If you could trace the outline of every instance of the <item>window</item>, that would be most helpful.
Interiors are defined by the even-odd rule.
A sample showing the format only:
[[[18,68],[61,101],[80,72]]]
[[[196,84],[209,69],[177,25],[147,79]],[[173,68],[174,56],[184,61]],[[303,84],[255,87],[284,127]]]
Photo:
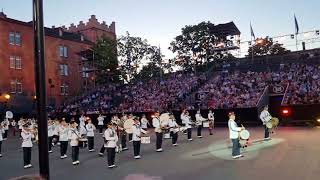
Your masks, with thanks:
[[[68,65],[60,64],[60,75],[64,76],[68,76]]]
[[[13,69],[22,69],[22,64],[21,57],[17,56],[10,56],[10,68]]]
[[[60,57],[68,57],[68,48],[65,46],[59,46],[59,53]]]
[[[14,45],[21,46],[21,36],[20,32],[10,32],[9,35],[9,44]]]
[[[15,33],[14,32],[10,32],[9,35],[9,43],[10,45],[14,45],[15,43]]]
[[[87,67],[82,67],[82,77],[84,78],[88,78],[89,77],[89,73],[87,71],[90,69]]]
[[[64,84],[63,83],[60,87],[61,95],[68,95],[69,89],[68,85]]]
[[[10,85],[11,89],[11,93],[22,93],[22,84],[21,80],[17,79],[13,80],[11,80]]]

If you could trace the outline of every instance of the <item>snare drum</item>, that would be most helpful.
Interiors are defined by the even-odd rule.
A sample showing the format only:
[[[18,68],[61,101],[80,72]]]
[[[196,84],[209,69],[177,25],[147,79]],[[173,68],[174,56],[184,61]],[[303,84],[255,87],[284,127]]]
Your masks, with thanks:
[[[170,139],[171,137],[170,138],[170,133],[165,133],[164,135],[164,139]]]
[[[203,122],[203,127],[205,128],[209,128],[209,122]]]
[[[80,148],[84,148],[87,147],[87,143],[88,139],[84,138],[80,138],[79,141],[78,145]]]
[[[243,130],[239,132],[240,139],[245,140],[249,139],[250,135],[249,131],[247,130]]]
[[[273,126],[272,121],[268,121],[266,124],[266,127],[269,129],[273,128]]]
[[[150,142],[150,136],[144,136],[146,137],[141,137],[141,144],[150,144],[151,140]]]

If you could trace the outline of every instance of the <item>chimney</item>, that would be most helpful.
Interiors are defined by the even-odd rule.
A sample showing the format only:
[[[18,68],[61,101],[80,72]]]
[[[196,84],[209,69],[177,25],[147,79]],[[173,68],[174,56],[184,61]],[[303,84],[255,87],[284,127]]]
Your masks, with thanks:
[[[52,29],[55,29],[55,26],[52,26]]]
[[[59,29],[59,35],[60,37],[63,36],[63,31],[60,27]]]

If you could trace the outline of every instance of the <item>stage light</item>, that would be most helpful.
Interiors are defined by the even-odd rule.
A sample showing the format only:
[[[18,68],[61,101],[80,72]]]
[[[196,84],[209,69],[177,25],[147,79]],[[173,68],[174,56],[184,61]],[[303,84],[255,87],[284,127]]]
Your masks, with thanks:
[[[5,94],[4,96],[6,100],[8,100],[12,97],[8,94]]]
[[[256,42],[256,44],[261,44],[265,41],[262,39],[257,39]]]
[[[320,118],[318,118],[317,121],[318,122],[320,123]]]
[[[287,109],[283,109],[282,112],[282,114],[286,115],[289,114],[289,110]]]

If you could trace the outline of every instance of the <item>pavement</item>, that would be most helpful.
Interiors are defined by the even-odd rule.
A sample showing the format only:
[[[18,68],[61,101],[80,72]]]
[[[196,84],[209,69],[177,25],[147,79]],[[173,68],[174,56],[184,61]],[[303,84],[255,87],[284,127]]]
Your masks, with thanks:
[[[276,180],[280,179],[301,180],[318,180],[320,172],[320,143],[319,139],[320,135],[320,129],[316,127],[312,128],[304,127],[280,127],[272,137],[272,141],[255,141],[263,138],[264,132],[263,127],[256,127],[247,129],[250,131],[250,139],[253,143],[247,148],[243,149],[244,158],[232,160],[231,155],[230,142],[227,128],[219,128],[215,129],[214,133],[211,137],[206,129],[203,132],[203,138],[196,138],[196,131],[193,131],[193,142],[188,142],[185,135],[180,132],[178,142],[180,146],[172,147],[170,139],[164,141],[163,146],[164,152],[155,152],[155,135],[151,131],[151,144],[143,144],[141,148],[141,154],[142,158],[138,160],[133,159],[132,143],[128,143],[129,150],[116,155],[116,160],[117,168],[113,169],[107,169],[107,157],[99,157],[98,152],[103,142],[100,134],[96,134],[95,141],[95,146],[96,152],[90,152],[86,149],[80,149],[80,165],[76,166],[72,166],[71,155],[71,149],[69,145],[68,150],[68,158],[61,160],[59,153],[59,146],[55,147],[50,155],[50,174],[51,180],[62,180],[66,179],[85,180],[201,180]],[[30,174],[37,174],[39,170],[38,155],[37,146],[35,145],[32,151],[32,163],[34,167],[30,169],[23,169],[23,164],[21,142],[18,137],[9,137],[2,145],[2,152],[3,156],[0,160],[0,180],[5,180],[14,177]]]

